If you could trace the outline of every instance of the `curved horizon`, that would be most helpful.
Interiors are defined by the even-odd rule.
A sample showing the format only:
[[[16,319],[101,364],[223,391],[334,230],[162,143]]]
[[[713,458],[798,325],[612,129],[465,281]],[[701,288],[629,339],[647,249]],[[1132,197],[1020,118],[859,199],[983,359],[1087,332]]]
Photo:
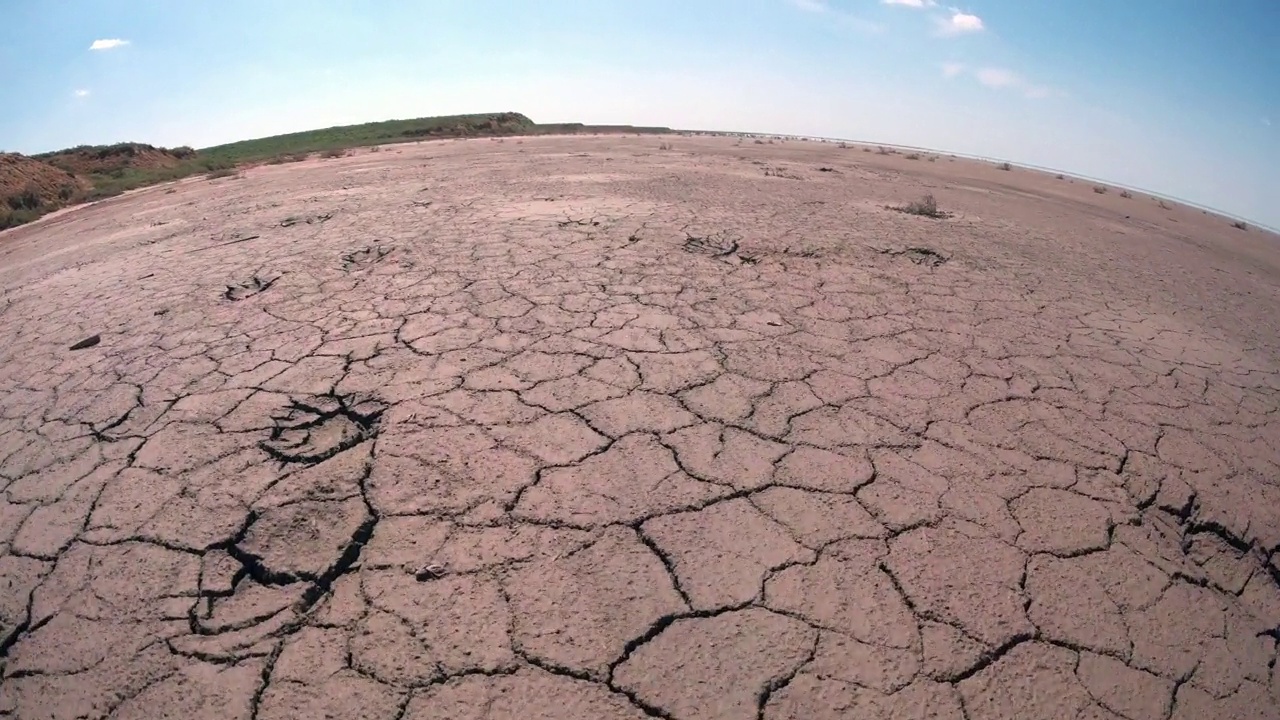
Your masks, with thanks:
[[[1280,94],[1279,4],[1266,0],[1222,4],[1091,0],[1065,4],[978,0],[957,9],[932,0],[666,0],[626,5],[557,0],[536,4],[443,0],[425,11],[420,3],[392,0],[372,14],[358,7],[316,7],[298,0],[261,4],[230,0],[215,13],[180,5],[87,0],[66,6],[16,0],[0,33],[0,61],[25,69],[0,88],[0,143],[21,153],[145,137],[153,144],[205,146],[292,131],[394,118],[473,112],[476,108],[517,107],[537,120],[716,128],[752,126],[796,136],[875,138],[879,144],[934,148],[973,157],[1016,158],[1019,165],[1053,168],[1193,204],[1263,226],[1280,227]]]

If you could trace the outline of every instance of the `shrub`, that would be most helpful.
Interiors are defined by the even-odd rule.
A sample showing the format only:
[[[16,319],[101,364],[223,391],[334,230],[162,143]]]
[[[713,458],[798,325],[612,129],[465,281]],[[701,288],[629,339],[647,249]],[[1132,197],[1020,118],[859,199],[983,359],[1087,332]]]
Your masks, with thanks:
[[[210,173],[225,170],[234,170],[236,165],[233,161],[225,160],[218,160],[210,158],[204,158],[198,160],[195,164],[196,172],[201,172]]]
[[[1099,194],[1106,194],[1109,190],[1104,186],[1093,186],[1093,192]]]
[[[904,155],[905,159],[910,160],[919,160],[922,156],[918,153],[911,153]]]
[[[4,229],[21,225],[32,221],[38,218],[42,214],[36,210],[13,210],[3,205],[0,205],[0,229]]]
[[[9,196],[7,199],[8,206],[14,211],[33,210],[37,210],[41,204],[41,199],[37,188],[29,185],[19,192]]]
[[[212,180],[227,177],[236,176],[237,172],[235,168],[221,168],[211,171],[206,174],[206,179]]]
[[[1055,175],[1055,179],[1061,180],[1065,179],[1065,175],[1060,173]]]
[[[1011,164],[1008,162],[1002,162],[997,167],[1001,170],[1006,171],[1010,171],[1013,169]]]
[[[1232,227],[1239,230],[1247,230],[1248,226],[1246,222],[1242,221],[1233,221],[1231,224]]]
[[[326,159],[346,157],[346,150],[341,148],[333,148],[331,149],[325,150],[320,153],[320,157]]]
[[[1162,200],[1158,200],[1158,205],[1161,209],[1168,210],[1172,209],[1171,206]]]
[[[1120,197],[1126,199],[1130,199],[1134,196],[1127,190],[1122,190],[1119,194]]]
[[[931,194],[926,194],[920,199],[901,206],[891,206],[888,208],[903,213],[938,219],[942,219],[950,217],[950,213],[940,210],[937,205],[936,200]]]

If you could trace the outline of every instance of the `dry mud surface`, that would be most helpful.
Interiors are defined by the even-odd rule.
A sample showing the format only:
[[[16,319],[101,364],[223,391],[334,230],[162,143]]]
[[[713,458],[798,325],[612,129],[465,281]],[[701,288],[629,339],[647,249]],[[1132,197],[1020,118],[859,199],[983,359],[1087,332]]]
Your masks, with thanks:
[[[913,718],[1131,720],[1279,717],[1280,357],[1276,239],[1188,209],[1093,192],[1089,183],[942,157],[933,162],[794,141],[778,145],[648,137],[435,142],[247,171],[246,176],[153,188],[0,235],[0,718],[700,719]],[[885,210],[928,190],[955,216],[939,221]]]

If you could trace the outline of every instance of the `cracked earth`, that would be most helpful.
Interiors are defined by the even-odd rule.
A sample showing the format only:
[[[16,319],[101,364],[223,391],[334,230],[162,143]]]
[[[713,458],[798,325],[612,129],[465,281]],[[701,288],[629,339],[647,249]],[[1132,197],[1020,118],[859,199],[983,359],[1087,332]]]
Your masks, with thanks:
[[[153,188],[0,234],[0,718],[732,719],[910,718],[1128,720],[1280,717],[1280,588],[1280,267],[1273,239],[1190,209],[1094,194],[1088,184],[943,157],[928,163],[814,143],[738,144],[732,139],[611,138],[435,141]],[[951,218],[919,218],[886,209],[931,191]]]

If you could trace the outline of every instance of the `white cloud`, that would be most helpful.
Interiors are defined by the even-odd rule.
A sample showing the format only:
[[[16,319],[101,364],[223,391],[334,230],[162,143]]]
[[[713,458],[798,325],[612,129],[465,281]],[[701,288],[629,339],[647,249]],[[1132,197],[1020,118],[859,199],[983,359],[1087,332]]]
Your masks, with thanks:
[[[845,12],[832,8],[823,0],[788,0],[789,4],[803,11],[823,15],[832,19],[835,24],[853,29],[859,32],[872,34],[883,32],[885,28],[879,24]]]
[[[936,7],[936,0],[880,0],[883,5],[892,5],[916,8]]]
[[[1270,118],[1268,117],[1263,117],[1262,120],[1263,125],[1264,125],[1268,127],[1272,126],[1272,122]]]
[[[1009,70],[1000,68],[983,68],[976,71],[975,76],[981,84],[994,88],[1002,88],[1016,86],[1022,84],[1022,79],[1015,73]]]
[[[128,40],[120,39],[116,39],[100,39],[93,41],[89,49],[95,51],[99,51],[110,50],[131,44]]]
[[[77,89],[73,91],[74,96],[78,98],[82,98],[86,97],[90,95],[90,91],[87,89]]]
[[[938,31],[940,35],[953,36],[981,32],[986,28],[980,16],[971,14],[952,8],[950,18],[937,18]]]
[[[1065,96],[1065,93],[1053,88],[1032,83],[1017,72],[1005,68],[987,67],[971,69],[960,63],[947,61],[940,66],[944,78],[950,79],[965,75],[971,75],[977,82],[986,87],[999,90],[1013,90],[1021,93],[1029,99],[1040,99],[1057,96]]]

